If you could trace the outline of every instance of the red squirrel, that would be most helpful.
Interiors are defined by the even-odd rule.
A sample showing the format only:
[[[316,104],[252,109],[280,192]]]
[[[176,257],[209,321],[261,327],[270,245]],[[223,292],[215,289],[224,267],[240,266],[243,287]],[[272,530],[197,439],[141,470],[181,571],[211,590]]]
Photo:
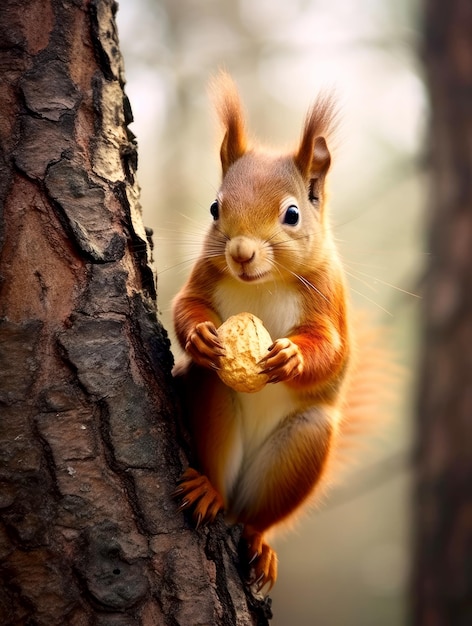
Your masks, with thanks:
[[[333,239],[328,218],[325,184],[332,159],[327,144],[334,125],[335,107],[332,97],[321,97],[308,112],[298,147],[292,152],[279,154],[248,144],[239,92],[229,75],[221,73],[214,85],[217,109],[225,132],[220,151],[223,179],[215,200],[210,207],[212,220],[201,253],[187,281],[174,300],[173,309],[176,334],[185,353],[173,371],[184,387],[185,422],[190,434],[196,467],[185,470],[174,495],[181,499],[181,509],[191,508],[196,525],[211,522],[221,509],[232,523],[242,523],[252,575],[251,580],[259,588],[273,585],[277,576],[277,556],[266,540],[267,531],[290,518],[323,482],[325,471],[336,442],[342,419],[345,383],[350,366],[352,345],[349,306],[344,272]],[[246,311],[259,317],[275,341],[258,365],[269,380],[263,389],[255,393],[236,392],[222,383],[216,372],[226,349],[218,337],[218,327],[231,315]]]

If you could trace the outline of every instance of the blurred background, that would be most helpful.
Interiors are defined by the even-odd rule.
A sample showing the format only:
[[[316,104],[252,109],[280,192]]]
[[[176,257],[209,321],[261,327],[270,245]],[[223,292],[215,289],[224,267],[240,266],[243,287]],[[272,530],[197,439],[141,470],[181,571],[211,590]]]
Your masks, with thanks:
[[[274,540],[279,556],[279,579],[272,593],[275,626],[401,626],[407,622],[407,589],[410,573],[410,537],[412,406],[417,344],[417,314],[424,258],[422,228],[426,196],[423,150],[429,107],[418,52],[420,27],[415,0],[290,0],[121,0],[117,18],[127,81],[127,90],[135,120],[131,128],[138,138],[140,181],[145,224],[153,228],[161,318],[171,334],[170,303],[199,253],[200,242],[210,220],[209,208],[220,182],[218,127],[206,91],[209,77],[223,66],[237,81],[247,110],[249,130],[262,141],[285,148],[297,143],[307,107],[322,87],[336,90],[343,119],[336,140],[330,184],[332,224],[345,263],[356,306],[367,310],[389,328],[390,339],[407,374],[395,387],[395,402],[385,408],[379,420],[389,417],[352,467],[318,510],[310,513],[289,535]]]

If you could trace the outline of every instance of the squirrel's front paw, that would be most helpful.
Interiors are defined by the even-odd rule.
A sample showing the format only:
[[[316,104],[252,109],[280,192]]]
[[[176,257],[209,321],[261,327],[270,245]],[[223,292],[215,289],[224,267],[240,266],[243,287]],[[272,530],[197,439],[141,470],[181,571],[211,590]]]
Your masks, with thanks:
[[[185,347],[185,349],[194,361],[199,365],[207,368],[218,369],[219,365],[219,358],[225,355],[225,351],[219,340],[217,331],[215,326],[212,322],[208,321],[197,324],[189,334]]]
[[[299,375],[303,372],[303,359],[299,346],[287,338],[282,338],[275,341],[269,349],[269,354],[264,357],[259,363],[262,367],[262,373],[268,375],[270,384],[289,380]]]
[[[207,477],[201,474],[192,468],[188,468],[179,479],[179,485],[171,495],[180,501],[179,510],[184,510],[189,508],[193,509],[192,516],[198,528],[201,524],[205,524],[214,520],[219,511],[223,509],[223,499],[212,485]]]

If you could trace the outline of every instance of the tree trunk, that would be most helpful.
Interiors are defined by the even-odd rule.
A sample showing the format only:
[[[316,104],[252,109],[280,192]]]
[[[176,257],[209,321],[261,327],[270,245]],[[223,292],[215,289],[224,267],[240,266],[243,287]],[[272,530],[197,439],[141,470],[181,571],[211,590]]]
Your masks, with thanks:
[[[431,196],[429,206],[429,265],[425,279],[423,318],[424,331],[419,406],[417,457],[417,486],[415,496],[415,561],[413,587],[414,623],[424,626],[451,626],[472,624],[472,275],[472,5],[470,0],[427,0],[425,4],[425,30],[424,55],[431,98],[432,113],[430,127]]]
[[[123,91],[123,71],[114,18],[116,6],[112,0],[2,0],[0,11],[0,201],[0,556],[1,560],[0,623],[4,625],[129,625],[266,624],[269,607],[249,595],[238,574],[237,529],[228,530],[222,522],[198,532],[189,527],[170,496],[185,460],[177,444],[176,403],[170,374],[172,359],[166,334],[157,322],[154,277],[148,263],[149,248],[140,213],[136,179],[136,146],[129,131],[130,109]]]

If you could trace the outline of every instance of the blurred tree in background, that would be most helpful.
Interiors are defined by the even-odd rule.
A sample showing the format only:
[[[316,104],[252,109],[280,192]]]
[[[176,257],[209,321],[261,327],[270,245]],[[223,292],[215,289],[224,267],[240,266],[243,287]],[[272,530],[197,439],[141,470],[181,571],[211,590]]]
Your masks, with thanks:
[[[472,624],[472,253],[472,4],[467,0],[426,0],[424,7],[424,58],[431,101],[428,149],[430,172],[428,212],[429,262],[424,282],[424,297],[422,310],[423,342],[418,412],[416,464],[417,474],[414,506],[415,520],[415,554],[413,594],[414,624],[425,626],[455,626]]]

